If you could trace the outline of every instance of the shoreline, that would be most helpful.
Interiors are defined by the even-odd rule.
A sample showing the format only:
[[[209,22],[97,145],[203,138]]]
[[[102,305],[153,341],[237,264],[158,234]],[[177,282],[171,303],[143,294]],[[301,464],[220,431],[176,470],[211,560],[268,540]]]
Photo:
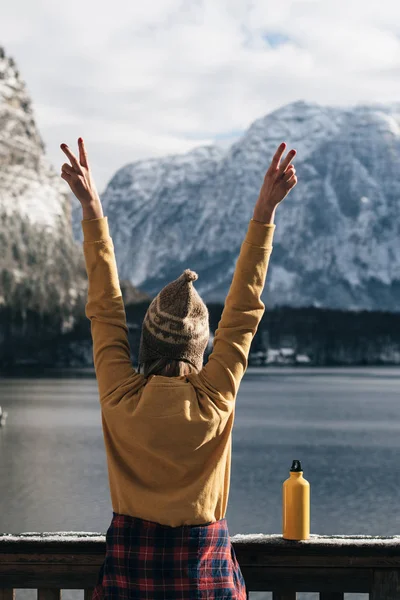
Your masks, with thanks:
[[[287,374],[285,375],[298,374],[304,375],[311,374],[348,374],[369,371],[369,375],[373,376],[374,372],[378,373],[398,371],[400,377],[400,365],[396,364],[382,364],[380,365],[317,365],[313,366],[307,365],[282,365],[260,366],[249,366],[244,376],[249,375],[272,375]],[[45,378],[82,378],[96,379],[94,367],[49,367],[27,366],[19,366],[14,368],[5,370],[0,370],[0,378],[24,378],[28,379]]]

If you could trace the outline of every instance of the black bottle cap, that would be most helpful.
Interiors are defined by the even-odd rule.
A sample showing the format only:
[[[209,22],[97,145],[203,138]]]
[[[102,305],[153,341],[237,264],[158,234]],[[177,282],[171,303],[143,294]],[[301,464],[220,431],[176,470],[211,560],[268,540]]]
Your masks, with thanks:
[[[290,472],[299,472],[303,471],[301,464],[302,463],[298,460],[293,460],[292,467],[291,466]]]

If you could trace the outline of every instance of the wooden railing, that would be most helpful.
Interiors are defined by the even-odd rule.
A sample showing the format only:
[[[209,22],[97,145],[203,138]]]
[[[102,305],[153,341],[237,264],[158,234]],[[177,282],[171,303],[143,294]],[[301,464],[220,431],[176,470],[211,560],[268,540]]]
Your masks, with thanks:
[[[385,538],[365,536],[312,536],[308,541],[294,542],[283,540],[281,536],[257,534],[239,535],[230,537],[249,591],[272,591],[274,600],[295,600],[297,592],[320,592],[320,600],[343,600],[345,592],[354,593],[369,593],[370,600],[400,600],[400,536]],[[34,588],[38,590],[38,600],[60,600],[62,589],[84,589],[84,600],[90,600],[106,550],[105,536],[101,534],[60,532],[52,534],[42,534],[0,535],[0,600],[15,600],[15,588]]]

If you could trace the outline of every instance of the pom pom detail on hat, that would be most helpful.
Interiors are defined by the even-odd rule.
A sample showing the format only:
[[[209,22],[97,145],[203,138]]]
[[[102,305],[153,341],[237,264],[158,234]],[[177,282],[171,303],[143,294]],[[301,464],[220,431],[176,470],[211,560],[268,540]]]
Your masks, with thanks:
[[[185,279],[187,282],[194,281],[196,281],[198,278],[198,274],[195,272],[189,269],[187,269],[182,273],[181,278]]]

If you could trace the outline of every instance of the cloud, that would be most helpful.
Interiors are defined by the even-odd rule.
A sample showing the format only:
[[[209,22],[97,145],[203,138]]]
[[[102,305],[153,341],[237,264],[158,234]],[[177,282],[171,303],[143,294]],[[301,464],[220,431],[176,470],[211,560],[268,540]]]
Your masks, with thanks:
[[[278,3],[267,0],[155,0],[148,2],[117,0],[103,5],[92,0],[72,0],[63,8],[52,0],[13,0],[2,13],[3,43],[8,54],[13,55],[33,97],[36,118],[50,158],[57,168],[65,161],[58,145],[64,140],[73,145],[80,134],[86,139],[96,179],[101,191],[118,167],[137,159],[185,151],[201,143],[226,143],[233,140],[257,118],[282,105],[299,99],[342,105],[357,103],[395,101],[399,99],[400,40],[396,23],[400,22],[400,3],[391,0],[369,3],[353,0],[285,0]]]
[[[286,44],[290,42],[290,38],[283,34],[279,32],[271,31],[266,31],[263,35],[264,40],[269,44],[271,48],[274,48],[278,46]]]

